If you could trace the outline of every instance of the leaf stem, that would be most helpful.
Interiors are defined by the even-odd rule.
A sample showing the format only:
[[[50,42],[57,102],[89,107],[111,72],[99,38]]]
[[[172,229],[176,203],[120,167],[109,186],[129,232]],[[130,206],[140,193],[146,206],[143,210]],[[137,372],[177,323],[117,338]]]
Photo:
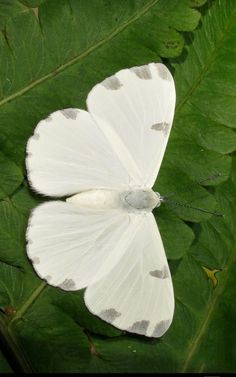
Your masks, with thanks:
[[[1,314],[0,319],[0,344],[1,344],[4,355],[8,360],[12,368],[15,372],[28,373],[32,373],[34,372],[30,364],[24,354],[18,343],[16,338],[10,327],[9,327],[7,322]]]
[[[32,294],[21,307],[16,313],[9,323],[9,327],[10,326],[16,321],[22,318],[24,314],[27,310],[33,303],[45,288],[47,285],[47,284],[44,280],[35,290]]]
[[[191,86],[187,91],[183,98],[176,107],[175,113],[176,115],[180,113],[180,111],[185,104],[193,93],[198,87],[201,82],[216,58],[218,53],[221,52],[221,49],[224,43],[228,31],[232,25],[233,22],[235,22],[235,12],[236,11],[232,12],[219,40],[216,44],[214,48],[214,50],[206,61],[202,70],[200,70],[199,74],[193,82]]]
[[[72,65],[76,63],[107,42],[112,39],[118,34],[124,30],[132,23],[136,21],[141,17],[147,13],[159,0],[151,0],[146,3],[143,7],[125,22],[121,25],[115,29],[107,36],[102,39],[94,45],[93,45],[86,50],[81,53],[65,63],[59,66],[53,71],[52,71],[38,79],[30,83],[25,87],[7,97],[3,98],[0,102],[0,106],[21,96],[36,86],[53,77]]]
[[[196,331],[196,336],[194,337],[189,345],[187,356],[180,372],[184,373],[188,372],[189,365],[192,360],[194,355],[198,348],[201,342],[207,328],[212,315],[214,314],[214,311],[218,303],[218,301],[222,294],[226,286],[229,275],[227,272],[234,263],[236,258],[235,252],[232,252],[232,254],[229,260],[228,264],[225,269],[225,274],[223,279],[222,277],[221,285],[219,285],[215,289],[213,298],[210,302],[206,310],[207,311],[207,315],[206,316],[200,324],[198,331]]]
[[[19,345],[16,337],[14,333],[14,329],[13,324],[18,320],[22,318],[25,313],[28,309],[34,302],[45,288],[47,284],[43,281],[33,292],[30,296],[16,313],[10,320],[1,315],[0,318],[0,343],[3,347],[3,351],[5,355],[13,369],[17,372],[28,373],[33,373],[33,370],[25,355],[23,351]]]

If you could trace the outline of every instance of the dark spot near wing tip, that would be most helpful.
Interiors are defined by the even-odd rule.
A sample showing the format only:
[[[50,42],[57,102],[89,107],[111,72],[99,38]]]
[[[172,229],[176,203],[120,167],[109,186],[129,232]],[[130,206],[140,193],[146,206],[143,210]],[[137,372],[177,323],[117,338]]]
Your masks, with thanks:
[[[169,276],[169,272],[167,266],[165,266],[162,270],[158,270],[150,271],[149,274],[154,277],[162,279],[168,278]]]
[[[76,120],[77,116],[79,112],[79,110],[78,109],[68,108],[69,109],[65,109],[61,110],[61,112],[65,117],[65,118],[69,119]]]
[[[110,76],[112,77],[109,77],[102,82],[102,84],[106,89],[111,90],[117,90],[121,88],[122,86],[122,84],[119,79],[115,76]]]
[[[40,258],[38,257],[33,257],[32,260],[33,264],[39,264],[40,262]]]
[[[156,325],[152,334],[152,337],[160,337],[165,333],[169,326],[170,322],[169,320],[163,320],[156,324]]]
[[[127,329],[128,331],[136,333],[141,335],[145,335],[146,333],[150,322],[147,320],[142,320],[140,321],[134,322],[132,326]]]
[[[167,134],[169,130],[170,124],[166,122],[159,122],[161,123],[156,123],[151,126],[151,130],[152,129],[156,131],[162,131],[166,134]]]
[[[44,119],[46,123],[47,122],[51,122],[52,121],[52,117],[50,114],[48,117]]]
[[[169,71],[165,65],[158,63],[157,62],[156,66],[159,76],[164,80],[171,81],[172,79],[172,77]]]
[[[151,71],[149,66],[148,65],[144,65],[144,66],[130,68],[131,72],[135,73],[138,78],[146,80],[152,79]]]
[[[99,317],[106,321],[110,322],[111,323],[118,317],[122,314],[118,312],[113,308],[111,308],[109,309],[104,310],[99,313]]]
[[[39,134],[35,132],[33,136],[33,139],[37,140],[41,137],[40,136]]]
[[[75,283],[73,279],[66,279],[58,286],[61,288],[66,290],[70,290],[75,288],[76,287]]]

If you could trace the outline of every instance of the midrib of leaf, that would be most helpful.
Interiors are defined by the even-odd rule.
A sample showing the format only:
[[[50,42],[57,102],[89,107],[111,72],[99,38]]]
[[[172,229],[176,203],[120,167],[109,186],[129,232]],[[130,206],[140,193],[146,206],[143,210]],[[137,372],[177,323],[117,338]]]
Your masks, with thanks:
[[[201,322],[191,342],[190,342],[186,352],[187,357],[186,358],[182,368],[179,372],[184,373],[187,371],[195,353],[198,349],[207,328],[217,305],[220,297],[224,291],[228,278],[227,270],[229,270],[232,264],[235,262],[236,258],[235,253],[232,253],[232,255],[225,270],[226,275],[224,281],[222,281],[221,285],[216,288],[214,296],[212,300],[207,307],[206,311],[207,313]],[[235,20],[236,11],[231,13],[231,14],[228,20],[222,33],[221,37],[215,47],[214,51],[210,55],[203,68],[185,95],[182,100],[176,108],[176,115],[178,115],[182,109],[184,105],[189,99],[202,81],[212,64],[215,60],[223,45],[228,32],[232,25]],[[202,372],[202,365],[198,372]]]
[[[5,321],[2,315],[0,315],[0,335],[2,339],[4,347],[3,351],[7,352],[9,354],[10,360],[11,365],[14,360],[14,366],[12,365],[13,368],[17,368],[16,372],[33,373],[33,371],[21,348],[20,348],[16,338],[10,327],[8,325],[6,319]]]
[[[29,297],[17,311],[17,313],[9,321],[5,319],[1,314],[0,319],[0,335],[4,341],[7,348],[10,353],[11,363],[13,360],[17,368],[17,372],[33,373],[33,371],[30,364],[25,356],[23,351],[19,345],[18,341],[15,335],[13,323],[22,318],[25,313],[38,297],[47,286],[46,282],[42,281],[38,286],[32,293]]]
[[[184,374],[187,370],[191,361],[201,342],[212,316],[220,298],[223,293],[227,283],[229,275],[227,272],[234,263],[235,263],[236,259],[236,253],[232,251],[232,254],[230,258],[228,263],[225,268],[225,277],[221,283],[215,288],[215,292],[212,300],[207,307],[206,311],[207,313],[206,317],[204,317],[196,331],[196,335],[195,336],[189,344],[189,347],[188,347],[186,352],[187,356],[184,363],[182,369],[179,371]],[[200,372],[201,370],[197,371]]]
[[[115,29],[109,35],[98,42],[86,50],[82,53],[56,68],[55,70],[47,74],[39,79],[32,82],[28,85],[22,89],[5,98],[0,101],[0,106],[17,98],[29,91],[36,86],[53,77],[54,77],[67,68],[78,62],[85,57],[112,39],[118,34],[128,27],[132,23],[136,21],[141,17],[145,15],[159,0],[152,0],[146,4],[138,11],[124,23]]]
[[[34,302],[41,293],[46,287],[47,285],[45,281],[42,281],[34,290],[28,298],[17,311],[17,312],[13,318],[9,321],[9,326],[10,326],[17,320],[23,317],[23,316],[28,309]],[[22,213],[13,203],[9,197],[9,201],[19,214],[22,215]],[[13,240],[18,247],[18,242],[13,238],[11,238],[12,242]],[[5,231],[9,237],[11,237],[10,236],[9,232]],[[6,263],[3,259],[3,262],[0,258],[0,260],[2,263]],[[17,266],[13,266],[16,268],[17,268]],[[8,263],[7,263],[7,264],[11,265]]]
[[[226,37],[228,31],[235,20],[236,11],[232,12],[228,20],[222,33],[222,35],[218,42],[217,44],[216,42],[215,48],[212,53],[209,57],[204,66],[202,70],[194,81],[192,85],[187,92],[179,104],[177,105],[175,113],[176,115],[180,113],[181,110],[184,105],[189,99],[202,81],[205,75],[215,60],[217,56],[220,51]]]
[[[21,319],[28,309],[35,301],[45,288],[46,288],[47,284],[45,281],[42,281],[32,293],[29,297],[17,311],[15,315],[11,320],[9,323],[9,326],[12,326],[13,323],[18,320]]]

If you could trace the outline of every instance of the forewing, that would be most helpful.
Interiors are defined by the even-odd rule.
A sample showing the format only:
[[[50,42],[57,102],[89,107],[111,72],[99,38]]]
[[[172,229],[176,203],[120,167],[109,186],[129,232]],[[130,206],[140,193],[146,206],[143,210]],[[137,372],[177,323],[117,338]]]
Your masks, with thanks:
[[[162,63],[152,63],[148,65],[122,70],[95,86],[88,95],[87,102],[88,110],[96,121],[102,131],[112,145],[114,150],[133,177],[136,184],[143,187],[152,187],[154,183],[161,164],[168,139],[174,115],[175,99],[175,88],[173,79],[168,69]]]
[[[103,276],[115,265],[126,250],[126,241],[128,237],[130,241],[135,237],[136,221],[130,221],[130,216],[127,212],[119,210],[93,210],[80,208],[73,204],[60,201],[51,201],[38,206],[33,211],[29,220],[27,231],[27,253],[33,264],[34,268],[39,276],[44,279],[51,285],[60,287],[66,290],[77,290],[85,287]]]
[[[47,119],[42,120],[37,126],[33,135],[29,140],[27,146],[27,151],[26,164],[29,182],[34,189],[38,192],[45,195],[57,197],[62,196],[68,196],[88,189],[99,188],[126,188],[132,181],[127,170],[122,164],[109,143],[89,113],[85,111],[76,109],[66,109],[52,113]]]
[[[91,312],[120,329],[150,337],[160,337],[166,332],[172,321],[174,310],[174,297],[171,277],[161,238],[153,215],[151,213],[144,215],[136,215],[143,219],[137,225],[136,235],[131,242],[128,238],[126,239],[127,245],[126,251],[123,256],[110,272],[99,281],[88,286],[85,293],[85,301],[86,305]]]

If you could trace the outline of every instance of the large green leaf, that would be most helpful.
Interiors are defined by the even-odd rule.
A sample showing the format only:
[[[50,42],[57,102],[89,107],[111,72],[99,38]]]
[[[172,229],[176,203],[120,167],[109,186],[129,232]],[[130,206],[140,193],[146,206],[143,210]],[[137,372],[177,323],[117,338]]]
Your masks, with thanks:
[[[3,31],[4,31],[6,24],[7,23],[9,19],[13,17],[19,13],[24,12],[26,9],[21,2],[13,0],[1,0],[0,5],[0,30]]]
[[[205,1],[126,0],[122,1],[96,0],[44,0],[0,1],[0,27],[3,31],[0,40],[0,160],[1,164],[0,203],[0,302],[1,314],[0,329],[4,356],[0,354],[0,371],[23,370],[27,372],[179,372],[183,371],[206,372],[235,372],[234,318],[236,310],[234,300],[236,242],[235,235],[236,182],[235,165],[231,168],[232,152],[236,150],[235,128],[236,68],[235,64],[236,4],[234,0],[220,0],[205,8],[201,24],[196,31],[185,35],[187,46],[179,59],[167,60],[173,71],[177,89],[177,107],[173,130],[156,186],[157,190],[170,198],[166,205],[155,211],[172,272],[176,299],[175,317],[172,326],[162,339],[156,340],[123,333],[90,314],[83,304],[83,292],[67,293],[48,286],[37,277],[27,259],[25,251],[25,230],[30,210],[44,199],[31,192],[24,177],[25,144],[38,121],[57,109],[68,107],[84,107],[87,93],[95,83],[122,68],[179,56],[184,46],[184,37],[179,31],[191,31],[197,26],[200,14],[190,6],[201,6]],[[186,204],[223,213],[223,218],[186,208]],[[205,181],[209,176],[218,176],[213,180]]]
[[[25,143],[38,121],[54,110],[65,107],[84,107],[84,102],[90,88],[97,82],[118,69],[159,59],[159,56],[169,57],[179,55],[184,44],[183,36],[175,30],[192,30],[197,24],[200,16],[199,12],[191,8],[188,0],[179,2],[175,0],[167,5],[165,1],[153,0],[126,0],[120,1],[102,0],[70,0],[52,0],[43,2],[36,13],[30,8],[25,7],[21,14],[16,10],[23,5],[17,1],[4,0],[0,7],[4,15],[2,23],[3,31],[0,35],[0,112],[1,134],[0,140],[1,150],[0,158],[1,166],[0,197],[11,194],[23,180],[22,172],[24,164]],[[27,0],[24,4],[34,6],[41,2]],[[8,16],[10,8],[12,17]]]

